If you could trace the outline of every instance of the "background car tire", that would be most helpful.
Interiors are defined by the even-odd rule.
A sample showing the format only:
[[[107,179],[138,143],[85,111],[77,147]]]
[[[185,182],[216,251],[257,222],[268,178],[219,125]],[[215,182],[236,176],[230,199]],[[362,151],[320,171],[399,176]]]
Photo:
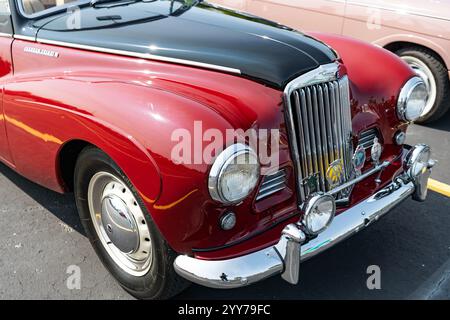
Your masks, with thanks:
[[[448,71],[445,65],[437,55],[431,51],[420,47],[411,47],[398,50],[395,53],[408,63],[409,58],[416,59],[424,64],[431,72],[434,78],[432,81],[434,81],[436,86],[436,95],[435,101],[429,112],[425,114],[415,122],[424,124],[439,120],[450,108],[450,84]]]
[[[141,299],[167,299],[176,295],[188,287],[188,282],[176,274],[173,267],[173,262],[176,256],[160,233],[146,209],[141,199],[131,183],[116,164],[102,151],[93,147],[87,147],[81,153],[78,158],[74,175],[74,190],[77,208],[83,225],[87,235],[91,243],[102,262],[108,270],[120,284],[124,289],[134,296]],[[97,232],[91,217],[89,206],[87,193],[91,179],[99,172],[106,172],[113,175],[124,183],[132,192],[144,214],[146,224],[149,230],[153,249],[152,252],[152,261],[148,271],[145,275],[139,276],[134,276],[123,270],[114,260],[100,240]]]

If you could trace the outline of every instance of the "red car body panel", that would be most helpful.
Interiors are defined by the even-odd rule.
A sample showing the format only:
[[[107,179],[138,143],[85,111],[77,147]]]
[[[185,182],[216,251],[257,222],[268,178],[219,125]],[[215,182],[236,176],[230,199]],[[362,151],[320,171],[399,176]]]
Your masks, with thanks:
[[[60,193],[69,190],[61,175],[60,153],[66,145],[74,141],[84,141],[100,148],[116,162],[136,188],[161,232],[173,249],[180,253],[193,254],[202,259],[218,259],[237,256],[265,247],[279,240],[281,229],[290,222],[298,221],[299,213],[295,191],[295,181],[284,122],[283,92],[235,75],[173,64],[41,44],[15,39],[11,48],[14,61],[14,74],[5,78],[0,148],[1,157],[23,176]],[[256,205],[251,198],[237,207],[228,208],[212,201],[207,188],[208,165],[177,165],[171,161],[171,151],[176,142],[170,142],[174,129],[184,128],[194,134],[194,121],[202,121],[203,129],[214,128],[224,132],[229,128],[281,129],[281,166],[287,168],[290,176],[288,189]],[[356,41],[336,36],[314,34],[338,51],[346,67],[351,82],[353,126],[355,143],[359,132],[371,127],[379,127],[384,145],[383,158],[392,160],[400,154],[401,148],[393,143],[392,136],[399,130],[406,130],[406,125],[398,120],[395,107],[400,88],[414,73],[389,52]],[[376,185],[371,178],[356,186],[351,199],[352,205],[363,200],[389,182],[402,167],[400,160],[382,173],[382,185]],[[228,210],[234,210],[238,217],[237,226],[231,231],[224,231],[219,227],[218,218]],[[24,49],[29,46],[58,51],[58,59],[28,54]],[[2,72],[11,73],[11,63],[6,59],[2,66]],[[9,141],[9,149],[5,142],[5,135]]]
[[[2,97],[4,92],[4,87],[7,81],[12,74],[12,67],[11,50],[12,38],[0,38],[0,90]],[[9,149],[8,141],[6,131],[5,121],[3,109],[3,103],[0,103],[0,159],[4,162],[11,166],[12,166],[12,161]]]

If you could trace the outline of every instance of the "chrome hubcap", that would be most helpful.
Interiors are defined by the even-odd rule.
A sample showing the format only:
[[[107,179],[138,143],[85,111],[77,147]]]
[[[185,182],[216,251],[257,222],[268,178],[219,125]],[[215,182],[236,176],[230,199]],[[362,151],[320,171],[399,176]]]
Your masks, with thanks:
[[[432,109],[436,101],[437,95],[437,86],[435,78],[430,68],[421,60],[417,58],[410,56],[404,56],[400,58],[402,58],[416,73],[424,81],[429,93],[428,101],[424,110],[421,116],[427,115]]]
[[[101,215],[102,225],[107,227],[105,229],[108,236],[112,243],[121,251],[128,254],[135,253],[139,246],[139,231],[133,217],[124,201],[115,195],[106,196],[102,201],[102,210]]]
[[[146,274],[151,266],[153,253],[150,235],[143,212],[130,189],[120,180],[112,174],[105,172],[100,172],[93,176],[89,184],[88,191],[88,201],[91,217],[96,231],[103,246],[114,261],[121,269],[134,276],[142,276]]]

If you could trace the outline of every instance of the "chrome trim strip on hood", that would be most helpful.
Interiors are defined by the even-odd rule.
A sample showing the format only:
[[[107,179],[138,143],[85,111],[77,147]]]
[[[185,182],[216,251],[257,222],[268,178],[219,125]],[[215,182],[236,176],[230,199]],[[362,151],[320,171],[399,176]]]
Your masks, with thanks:
[[[149,54],[139,53],[128,51],[118,50],[105,48],[92,46],[78,44],[37,38],[26,36],[18,35],[14,35],[14,39],[37,42],[37,43],[64,47],[111,54],[123,56],[126,56],[144,59],[171,63],[184,65],[213,70],[216,70],[229,73],[241,75],[241,70],[233,68],[188,60],[167,57],[156,55]]]

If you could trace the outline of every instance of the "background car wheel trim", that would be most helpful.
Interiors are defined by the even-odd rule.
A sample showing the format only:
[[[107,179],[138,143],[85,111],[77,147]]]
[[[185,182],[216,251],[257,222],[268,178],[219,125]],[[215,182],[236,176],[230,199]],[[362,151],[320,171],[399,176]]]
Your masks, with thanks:
[[[143,213],[138,203],[130,189],[119,179],[110,173],[104,172],[99,172],[91,178],[88,189],[88,202],[91,218],[96,232],[102,244],[106,251],[117,265],[124,271],[133,276],[143,276],[147,274],[151,266],[153,258],[153,249],[149,230]]]
[[[437,94],[437,85],[436,80],[430,68],[426,64],[426,63],[415,57],[406,55],[401,57],[423,80],[425,83],[429,92],[429,96],[428,101],[422,114],[422,117],[426,116],[433,108],[436,102]]]

